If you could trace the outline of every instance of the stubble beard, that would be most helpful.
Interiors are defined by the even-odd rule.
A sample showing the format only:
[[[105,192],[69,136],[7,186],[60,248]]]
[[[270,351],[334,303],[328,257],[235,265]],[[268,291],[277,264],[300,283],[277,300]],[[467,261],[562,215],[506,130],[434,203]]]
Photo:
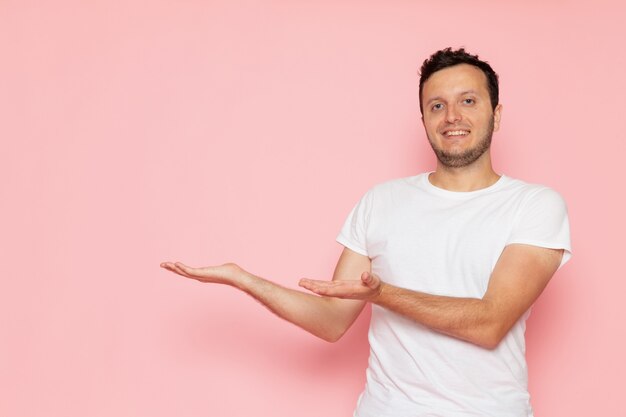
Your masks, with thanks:
[[[465,167],[472,164],[477,160],[490,148],[491,144],[494,127],[494,117],[492,116],[489,122],[488,128],[481,140],[473,147],[460,152],[448,152],[435,146],[429,136],[429,142],[437,158],[440,162],[443,165],[450,168],[458,168]]]

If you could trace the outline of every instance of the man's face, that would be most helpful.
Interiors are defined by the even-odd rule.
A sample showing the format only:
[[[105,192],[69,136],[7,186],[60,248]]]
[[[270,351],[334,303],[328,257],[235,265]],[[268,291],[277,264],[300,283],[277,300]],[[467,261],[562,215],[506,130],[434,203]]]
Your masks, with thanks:
[[[444,166],[457,168],[467,166],[473,163],[486,153],[490,146],[492,133],[499,129],[501,109],[501,104],[492,110],[487,83],[487,78],[481,70],[471,65],[465,64],[459,64],[436,72],[424,83],[422,91],[423,109],[423,123],[430,143],[438,159]]]

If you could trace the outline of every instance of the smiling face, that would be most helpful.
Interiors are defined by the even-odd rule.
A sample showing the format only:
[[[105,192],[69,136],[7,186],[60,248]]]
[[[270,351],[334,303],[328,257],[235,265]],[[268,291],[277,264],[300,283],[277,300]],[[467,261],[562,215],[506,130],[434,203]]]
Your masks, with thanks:
[[[436,72],[424,83],[422,92],[423,122],[429,141],[440,163],[447,167],[459,168],[470,165],[488,153],[493,132],[499,130],[501,105],[492,108],[485,74],[479,68],[466,64],[459,64]]]

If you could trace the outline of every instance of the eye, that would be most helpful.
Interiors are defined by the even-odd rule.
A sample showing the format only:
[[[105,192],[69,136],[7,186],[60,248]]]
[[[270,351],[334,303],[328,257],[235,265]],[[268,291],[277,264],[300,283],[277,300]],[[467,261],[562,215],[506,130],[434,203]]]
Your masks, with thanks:
[[[463,104],[470,105],[471,105],[475,104],[475,100],[472,98],[466,98],[463,100]]]
[[[441,103],[435,103],[431,108],[432,111],[437,111],[443,109],[443,104]]]

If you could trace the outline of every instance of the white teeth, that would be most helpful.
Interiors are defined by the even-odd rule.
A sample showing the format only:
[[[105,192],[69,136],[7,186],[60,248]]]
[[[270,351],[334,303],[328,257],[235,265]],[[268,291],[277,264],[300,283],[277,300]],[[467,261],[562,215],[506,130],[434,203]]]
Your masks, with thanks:
[[[457,136],[469,134],[469,131],[461,130],[457,130],[459,131],[451,131],[445,132],[445,135],[448,136]]]

